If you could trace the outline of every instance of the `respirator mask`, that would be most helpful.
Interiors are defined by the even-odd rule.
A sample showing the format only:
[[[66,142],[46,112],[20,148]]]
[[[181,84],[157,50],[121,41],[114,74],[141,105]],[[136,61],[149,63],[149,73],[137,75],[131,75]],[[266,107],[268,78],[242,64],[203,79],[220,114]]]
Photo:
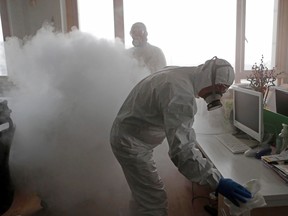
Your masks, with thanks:
[[[147,32],[145,30],[141,29],[132,29],[130,32],[130,34],[133,39],[132,44],[136,47],[140,47],[144,45],[145,43],[146,45],[147,39]]]
[[[226,67],[231,67],[231,64],[217,65],[216,64],[217,57],[213,57],[210,61],[212,61],[207,65],[212,64],[212,71],[211,76],[212,86],[209,87],[205,90],[209,90],[203,97],[207,104],[207,110],[210,111],[217,109],[223,106],[220,100],[224,92],[225,93],[229,87],[228,85],[222,84],[215,84],[217,71],[219,68]]]
[[[220,100],[222,96],[222,94],[218,93],[214,92],[216,93],[213,93],[205,98],[203,99],[206,101],[207,105],[207,110],[210,111],[217,109],[223,106],[222,105],[222,104]]]
[[[136,38],[138,39],[133,39],[132,43],[134,47],[140,47],[144,44],[145,44],[141,38]]]

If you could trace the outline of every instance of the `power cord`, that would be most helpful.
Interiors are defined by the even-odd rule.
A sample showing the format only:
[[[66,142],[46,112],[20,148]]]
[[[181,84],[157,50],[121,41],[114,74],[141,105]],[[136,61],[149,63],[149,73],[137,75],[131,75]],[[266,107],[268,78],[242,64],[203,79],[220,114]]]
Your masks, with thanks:
[[[192,205],[193,205],[195,200],[198,199],[206,199],[208,202],[208,204],[204,206],[204,210],[210,214],[212,216],[217,216],[218,212],[217,208],[218,206],[218,202],[217,198],[215,194],[215,192],[210,193],[209,196],[193,196],[195,195],[194,188],[194,183],[192,183]]]

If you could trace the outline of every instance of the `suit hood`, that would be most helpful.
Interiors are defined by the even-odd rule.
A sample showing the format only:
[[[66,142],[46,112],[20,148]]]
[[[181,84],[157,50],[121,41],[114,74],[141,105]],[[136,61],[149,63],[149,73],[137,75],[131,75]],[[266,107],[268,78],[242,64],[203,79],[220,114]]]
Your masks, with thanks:
[[[205,88],[213,85],[213,78],[214,80],[214,84],[224,84],[229,86],[233,84],[235,77],[234,69],[233,68],[229,62],[223,59],[220,59],[216,57],[214,57],[211,59],[206,61],[205,63],[198,66],[197,67],[195,71],[196,72],[194,82],[194,89],[196,96],[203,89]]]

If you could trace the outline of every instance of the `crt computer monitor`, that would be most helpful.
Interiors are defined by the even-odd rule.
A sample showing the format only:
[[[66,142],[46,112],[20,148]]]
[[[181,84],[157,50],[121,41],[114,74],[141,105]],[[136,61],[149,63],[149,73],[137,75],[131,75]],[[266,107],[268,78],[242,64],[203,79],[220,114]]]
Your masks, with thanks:
[[[264,133],[263,118],[263,94],[260,92],[245,88],[239,87],[233,87],[233,125],[248,135],[261,143],[263,138]]]
[[[279,87],[275,89],[275,96],[276,108],[276,112],[280,114],[288,117],[288,90],[283,89]]]

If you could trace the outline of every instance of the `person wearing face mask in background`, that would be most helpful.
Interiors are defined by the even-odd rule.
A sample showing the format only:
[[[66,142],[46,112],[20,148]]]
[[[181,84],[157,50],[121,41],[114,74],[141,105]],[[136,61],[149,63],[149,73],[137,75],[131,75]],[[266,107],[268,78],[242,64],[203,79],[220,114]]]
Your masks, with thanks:
[[[166,59],[161,49],[148,43],[147,40],[148,33],[146,27],[143,23],[139,22],[132,24],[132,26],[130,32],[130,34],[133,40],[132,43],[134,47],[128,49],[129,55],[130,55],[136,59],[141,67],[146,67],[151,71],[149,72],[153,73],[162,68],[166,66]]]
[[[153,155],[153,149],[162,143],[166,137],[169,147],[169,156],[173,163],[184,176],[191,181],[203,185],[208,184],[212,189],[221,194],[237,206],[241,202],[245,202],[251,197],[251,193],[241,185],[230,179],[222,178],[219,172],[214,168],[212,163],[205,159],[197,146],[196,134],[193,128],[194,117],[197,111],[197,107],[195,98],[201,97],[206,101],[208,111],[213,110],[222,106],[220,99],[233,82],[235,77],[233,68],[230,63],[225,60],[215,57],[196,67],[167,67],[145,78],[136,85],[125,100],[116,117],[113,124],[110,135],[110,141],[113,152],[121,166],[132,193],[132,197],[136,205],[136,211],[134,206],[135,215],[140,216],[167,216],[167,197],[162,180],[158,174]]]

